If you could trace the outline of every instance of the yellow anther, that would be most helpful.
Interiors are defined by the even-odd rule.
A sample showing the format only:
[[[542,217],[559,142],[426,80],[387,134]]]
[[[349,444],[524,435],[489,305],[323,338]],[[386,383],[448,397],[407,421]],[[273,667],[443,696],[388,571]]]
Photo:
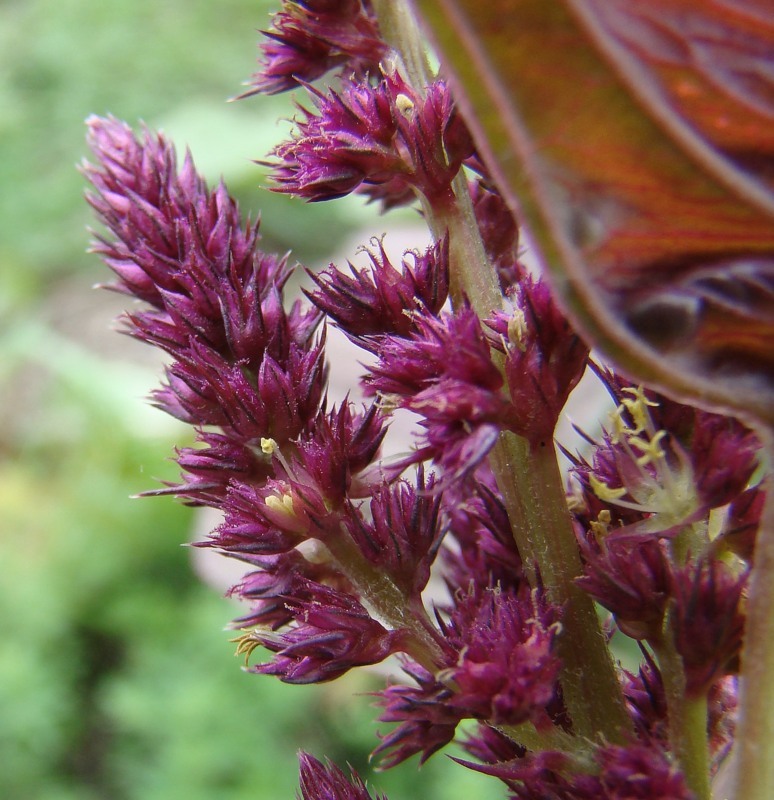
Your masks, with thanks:
[[[610,415],[610,421],[612,426],[611,439],[614,444],[618,444],[621,440],[635,432],[628,427],[622,416],[624,409],[620,404]]]
[[[604,501],[611,502],[620,499],[628,493],[626,487],[612,488],[598,479],[593,474],[589,474],[589,480],[590,486],[595,495],[600,499]]]
[[[270,438],[265,438],[261,437],[260,444],[262,452],[267,455],[272,455],[278,447],[277,443],[274,439]]]
[[[230,640],[232,642],[237,644],[235,655],[239,656],[244,654],[245,658],[245,664],[247,664],[252,653],[261,643],[257,636],[255,631],[250,631]]]
[[[631,433],[640,433],[648,429],[653,424],[648,411],[648,407],[655,407],[659,404],[650,400],[645,396],[643,388],[641,387],[626,387],[622,391],[633,396],[630,398],[624,398],[621,405],[628,411],[631,416],[635,426]]]
[[[271,510],[285,514],[295,516],[295,512],[294,508],[292,495],[288,493],[289,494],[273,495],[266,496],[265,503]]]
[[[612,517],[610,511],[606,509],[599,512],[597,521],[591,521],[591,531],[597,539],[603,539],[608,533]]]
[[[513,314],[508,321],[507,330],[509,341],[518,347],[521,352],[526,351],[526,342],[525,342],[527,331],[526,318],[524,312],[520,309],[515,309]]]
[[[406,95],[401,93],[396,96],[396,106],[399,112],[405,117],[409,117],[415,106],[414,102]]]
[[[623,388],[623,392],[632,395],[636,402],[640,402],[643,406],[656,407],[660,404],[656,402],[648,399],[644,392],[642,385],[637,387],[627,387]]]
[[[665,453],[660,444],[661,440],[668,435],[665,430],[660,430],[649,440],[642,437],[634,436],[629,439],[629,444],[642,452],[642,456],[638,457],[636,462],[639,466],[643,466],[665,458]]]

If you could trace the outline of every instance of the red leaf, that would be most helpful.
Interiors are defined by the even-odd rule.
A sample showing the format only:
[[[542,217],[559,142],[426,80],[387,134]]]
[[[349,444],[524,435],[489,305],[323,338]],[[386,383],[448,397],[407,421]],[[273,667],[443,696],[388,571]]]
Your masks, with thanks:
[[[679,396],[768,420],[774,415],[774,10],[768,0],[415,0],[453,80],[479,148],[500,187],[532,235],[564,304],[591,341],[627,372]]]

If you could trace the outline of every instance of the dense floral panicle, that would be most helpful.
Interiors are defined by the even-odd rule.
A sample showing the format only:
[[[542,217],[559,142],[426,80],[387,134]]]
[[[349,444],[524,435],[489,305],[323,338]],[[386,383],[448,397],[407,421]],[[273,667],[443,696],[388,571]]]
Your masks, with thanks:
[[[686,676],[686,693],[690,696],[698,696],[706,692],[712,683],[723,676],[738,671],[738,661],[744,631],[745,617],[742,605],[747,589],[749,574],[747,570],[739,573],[724,563],[704,557],[697,563],[688,565],[676,573],[674,610],[672,618],[676,648],[682,657]]]
[[[597,523],[596,527],[580,540],[585,574],[575,581],[599,603],[613,613],[621,630],[634,639],[647,639],[659,636],[668,602],[674,593],[672,560],[667,543],[652,536],[601,531],[603,523]]]
[[[469,754],[484,764],[493,764],[523,758],[526,753],[525,748],[515,742],[492,726],[480,722],[473,732],[468,734],[460,743]]]
[[[506,590],[516,590],[524,578],[521,558],[516,547],[509,518],[500,496],[483,482],[477,481],[471,491],[452,486],[444,495],[444,513],[448,521],[448,532],[456,546],[446,547],[441,551],[444,578],[452,594],[458,589],[464,589],[472,583],[482,586],[497,585]]]
[[[309,592],[296,592],[285,600],[294,621],[287,630],[272,632],[256,629],[247,636],[277,655],[269,662],[251,667],[252,672],[278,676],[283,682],[295,684],[318,683],[335,679],[354,667],[379,663],[401,647],[401,631],[389,631],[373,619],[354,596],[321,584],[315,584]]]
[[[685,405],[652,391],[632,386],[624,379],[612,372],[595,366],[595,370],[614,399],[619,405],[613,418],[614,439],[625,441],[632,436],[662,436],[660,443],[676,477],[681,473],[690,479],[697,509],[702,513],[728,504],[745,490],[758,464],[759,440],[755,434],[736,419]]]
[[[498,336],[493,338],[493,345],[503,351],[506,357],[505,367],[511,399],[514,407],[512,429],[532,442],[542,441],[552,436],[557,421],[570,393],[582,376],[588,360],[588,348],[573,330],[553,299],[549,288],[544,280],[525,275],[515,288],[513,295],[514,309],[512,313],[497,312],[492,320],[487,323]]]
[[[645,660],[636,675],[627,671],[622,671],[622,687],[628,711],[638,738],[646,743],[652,740],[664,743],[668,741],[667,703],[661,674],[653,658],[648,651],[643,650]]]
[[[511,406],[500,392],[503,380],[492,360],[489,347],[476,314],[467,306],[452,314],[443,314],[439,317],[416,313],[413,320],[415,330],[409,337],[387,336],[378,344],[378,360],[364,380],[366,392],[378,394],[384,403],[404,408],[422,416],[421,426],[425,429],[419,450],[408,460],[435,459],[448,475],[459,475],[469,471],[484,458],[495,442],[501,427],[509,427]]]
[[[420,765],[452,740],[461,717],[460,713],[447,703],[453,692],[419,664],[404,660],[403,669],[415,682],[417,686],[393,685],[376,694],[378,698],[377,704],[384,709],[378,718],[382,722],[395,722],[400,724],[387,734],[380,736],[381,742],[371,755],[379,758],[380,766],[384,768],[395,766],[416,754],[420,754]]]
[[[519,262],[519,232],[516,220],[502,197],[490,183],[480,180],[476,180],[469,183],[471,198],[478,226],[486,252],[497,271],[501,287],[504,294],[508,293],[517,283],[525,277],[525,270]]]
[[[350,778],[347,778],[343,771],[329,761],[324,764],[307,753],[299,752],[301,796],[296,796],[301,800],[388,800],[386,795],[373,795],[369,794],[364,783],[354,770],[350,767]]]
[[[322,499],[326,508],[331,511],[341,508],[347,499],[368,496],[371,485],[371,477],[368,468],[377,456],[386,432],[385,419],[377,405],[372,403],[364,408],[362,413],[355,413],[352,403],[344,402],[338,407],[318,414],[310,431],[299,438],[295,447],[295,453],[285,465],[287,476],[294,493],[303,498],[311,491]],[[308,514],[318,513],[310,506]]]
[[[368,81],[345,83],[339,92],[330,91],[325,95],[310,88],[318,113],[301,108],[304,118],[297,121],[293,138],[274,149],[271,163],[276,191],[295,195],[313,201],[332,199],[349,194],[364,184],[389,184],[399,177],[431,200],[448,200],[452,181],[464,160],[472,151],[472,142],[462,120],[455,109],[445,82],[438,81],[427,87],[424,96],[415,90],[395,72],[386,74],[376,87]]]
[[[448,238],[445,238],[428,248],[424,254],[406,253],[399,270],[393,266],[385,252],[383,240],[372,239],[372,249],[366,250],[371,262],[368,269],[357,269],[349,263],[351,277],[337,270],[333,264],[323,273],[310,275],[317,286],[316,290],[308,294],[309,299],[325,314],[336,321],[340,328],[361,345],[372,349],[367,340],[359,338],[385,334],[407,335],[413,328],[411,311],[425,309],[432,314],[438,314],[447,299],[449,283],[449,261]]]
[[[209,322],[222,316],[219,310],[221,293],[231,282],[247,296],[257,287],[284,284],[288,274],[286,260],[264,254],[257,250],[258,231],[256,226],[243,225],[236,202],[231,199],[222,185],[211,193],[197,173],[189,154],[178,171],[175,150],[161,135],[153,136],[147,129],[139,140],[127,125],[113,117],[88,119],[90,146],[98,162],[96,166],[85,163],[82,170],[95,189],[86,197],[114,239],[98,239],[94,248],[119,277],[116,288],[160,309],[166,307],[161,294],[165,292],[195,300],[197,313]]]
[[[458,597],[448,625],[448,640],[460,653],[457,664],[448,671],[458,689],[447,703],[461,712],[462,716],[487,720],[497,725],[522,723],[530,720],[538,727],[551,724],[545,710],[555,695],[560,662],[555,652],[555,640],[559,630],[557,610],[546,603],[535,590],[514,592],[472,586],[467,593]]]
[[[268,41],[262,43],[259,70],[252,77],[243,98],[256,94],[274,94],[297,88],[299,80],[312,81],[335,68],[348,77],[353,74],[357,75],[378,74],[378,65],[390,52],[389,47],[380,37],[376,20],[368,0],[284,0],[282,9],[273,16],[271,29],[263,32]]]
[[[430,577],[430,570],[443,536],[439,513],[441,501],[441,494],[433,491],[433,476],[426,481],[421,466],[414,486],[405,481],[381,484],[374,489],[370,504],[370,519],[353,515],[345,522],[349,533],[366,559],[388,575],[407,597],[418,600]]]
[[[249,372],[242,363],[230,361],[216,351],[191,339],[189,354],[166,367],[167,385],[153,395],[155,405],[185,421],[201,425],[219,425],[239,441],[259,444],[261,438],[272,438],[282,442],[298,435],[316,414],[322,400],[327,374],[324,358],[324,337],[314,347],[305,350],[293,344],[282,363],[265,354],[256,375]]]

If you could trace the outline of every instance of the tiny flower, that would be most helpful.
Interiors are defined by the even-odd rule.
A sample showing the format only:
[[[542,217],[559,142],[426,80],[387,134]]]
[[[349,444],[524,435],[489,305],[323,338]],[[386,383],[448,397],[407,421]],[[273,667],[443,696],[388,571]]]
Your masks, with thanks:
[[[465,750],[476,759],[485,764],[494,764],[523,758],[526,753],[526,749],[490,725],[479,723],[473,733],[469,734],[461,743]]]
[[[313,602],[318,586],[322,584],[340,592],[349,593],[353,591],[351,583],[341,571],[323,544],[313,541],[288,551],[272,555],[236,553],[231,554],[257,569],[247,574],[229,592],[229,596],[235,596],[251,604],[250,612],[232,622],[232,628],[243,630],[260,627],[276,630],[293,622],[292,601]]]
[[[560,628],[556,621],[558,614],[533,591],[507,592],[497,588],[484,590],[473,588],[466,594],[458,599],[449,623],[448,638],[460,654],[457,664],[448,671],[457,689],[448,702],[464,716],[487,720],[496,725],[517,725],[530,720],[538,727],[552,724],[544,709],[554,698],[560,663],[555,651],[555,640]]]
[[[467,306],[452,314],[443,313],[439,318],[418,311],[413,318],[414,330],[408,337],[386,336],[381,339],[377,351],[379,359],[364,380],[366,392],[378,394],[384,404],[396,406],[415,412],[424,418],[420,424],[425,430],[418,450],[407,462],[434,458],[449,475],[459,476],[468,472],[484,458],[495,442],[501,428],[508,426],[511,406],[499,390],[504,380],[492,360],[489,346],[477,315]]]
[[[635,732],[640,740],[647,743],[652,740],[665,744],[668,740],[667,702],[663,682],[658,668],[653,658],[647,651],[644,651],[644,661],[636,675],[623,670],[622,677],[623,691],[629,714],[634,724]]]
[[[378,719],[383,722],[396,722],[400,724],[388,734],[380,736],[381,742],[371,755],[380,757],[380,763],[383,768],[390,768],[419,753],[421,764],[452,740],[461,717],[460,713],[447,703],[453,692],[436,679],[433,675],[418,664],[404,660],[402,669],[416,682],[416,686],[394,685],[377,694],[377,704],[384,709]]]
[[[378,63],[389,54],[389,48],[379,35],[377,24],[369,3],[358,0],[284,0],[282,9],[273,17],[271,29],[263,32],[269,41],[262,44],[260,70],[252,77],[249,89],[242,97],[258,94],[273,94],[297,88],[299,81],[313,81],[333,69],[337,69],[343,74],[360,76],[378,72]]]
[[[384,483],[374,489],[370,504],[370,520],[366,521],[360,516],[351,516],[346,523],[348,531],[366,559],[388,575],[408,598],[418,602],[430,576],[430,569],[442,540],[443,534],[439,518],[441,495],[433,491],[432,475],[426,483],[423,471],[420,467],[415,488],[403,480],[390,484]]]
[[[745,490],[758,464],[759,440],[754,433],[734,418],[708,412],[679,403],[649,390],[628,386],[624,380],[612,373],[595,367],[607,389],[619,404],[613,419],[613,438],[622,443],[631,442],[640,460],[651,464],[662,473],[663,480],[672,480],[671,494],[686,505],[693,504],[703,513],[730,503]],[[659,451],[664,451],[667,464],[659,464]]]
[[[259,444],[261,437],[271,437],[282,442],[296,436],[309,425],[321,403],[327,372],[324,362],[324,338],[309,350],[292,345],[283,364],[266,355],[263,359],[256,375],[249,372],[242,363],[230,361],[215,351],[192,340],[186,357],[175,362],[167,368],[168,386],[154,396],[157,405],[170,412],[182,410],[184,419],[203,425],[217,425],[225,429],[238,440]]]
[[[493,345],[506,354],[505,369],[514,410],[511,429],[533,443],[551,438],[559,416],[571,391],[582,377],[588,358],[588,348],[573,330],[553,300],[549,287],[544,281],[525,275],[514,290],[514,309],[510,316],[504,312],[498,312],[487,324],[500,338],[493,338]]]
[[[611,746],[600,748],[597,758],[600,768],[600,781],[602,790],[598,797],[613,800],[693,800],[694,794],[689,791],[679,767],[662,751],[656,747],[639,745]]]
[[[471,583],[482,586],[498,585],[505,590],[516,590],[524,579],[521,559],[515,544],[510,521],[502,501],[498,494],[483,482],[475,481],[475,494],[461,498],[462,493],[457,487],[451,486],[444,495],[444,511],[449,520],[449,534],[455,541],[457,547],[444,547],[442,553],[445,580],[452,594],[459,589],[466,589]]]
[[[400,631],[389,631],[373,619],[354,596],[321,584],[308,582],[305,590],[285,599],[294,621],[287,630],[275,632],[257,629],[246,634],[243,639],[250,644],[241,648],[261,645],[276,654],[270,662],[250,667],[251,672],[278,676],[283,682],[295,684],[318,683],[335,679],[354,667],[379,663],[401,648]]]
[[[294,138],[274,149],[272,163],[276,191],[296,195],[311,201],[332,199],[349,194],[364,184],[385,185],[398,178],[422,193],[431,201],[449,201],[451,183],[463,161],[472,151],[472,143],[463,122],[455,110],[446,83],[439,81],[431,84],[422,96],[406,83],[397,72],[387,73],[378,85],[373,86],[367,81],[346,83],[339,92],[330,91],[325,95],[310,88],[318,114],[301,108],[304,118],[297,121]]]
[[[646,639],[660,636],[665,612],[673,590],[672,559],[666,543],[654,537],[633,535],[625,532],[607,532],[597,537],[593,533],[580,541],[584,564],[584,575],[575,581],[599,603],[613,613],[620,630],[635,639]]]
[[[746,594],[749,572],[737,573],[724,563],[703,557],[698,563],[688,565],[676,574],[673,625],[676,650],[682,655],[686,677],[686,693],[692,697],[705,693],[715,681],[727,674],[732,674],[738,670],[738,659],[741,648],[745,621],[743,601]]]
[[[361,338],[384,334],[407,335],[413,329],[412,312],[425,308],[430,314],[438,314],[448,297],[448,239],[444,238],[426,250],[424,254],[406,253],[399,270],[392,265],[387,256],[382,240],[372,240],[374,249],[366,250],[371,262],[370,269],[357,269],[350,264],[351,278],[332,266],[318,275],[311,275],[318,289],[307,295],[319,309],[338,323],[339,327],[362,346],[368,346],[368,340]]]
[[[594,450],[593,467],[583,466],[575,471],[587,494],[587,504],[608,509],[639,533],[655,533],[672,536],[703,517],[706,511],[697,492],[695,475],[689,454],[667,430],[657,428],[651,412],[657,405],[641,388],[626,387],[621,403],[611,416],[611,430]]]

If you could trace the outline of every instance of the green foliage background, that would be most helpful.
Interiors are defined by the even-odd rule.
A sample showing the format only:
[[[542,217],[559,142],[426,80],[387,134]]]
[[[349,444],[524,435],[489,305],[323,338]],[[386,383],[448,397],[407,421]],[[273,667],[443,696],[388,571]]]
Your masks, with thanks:
[[[394,800],[501,796],[498,787],[438,756],[418,773],[414,762],[374,778],[366,757],[376,741],[370,699],[362,695],[379,684],[369,674],[325,687],[294,688],[241,672],[223,626],[240,611],[197,578],[183,544],[191,538],[192,512],[168,499],[138,500],[129,497],[176,475],[168,456],[189,432],[146,407],[141,399],[157,381],[158,363],[144,348],[107,331],[125,301],[90,287],[108,276],[95,257],[85,256],[90,219],[76,165],[85,155],[83,120],[91,113],[107,113],[164,130],[181,146],[189,145],[201,170],[214,182],[222,174],[247,209],[262,210],[265,249],[289,249],[307,263],[322,263],[345,236],[371,219],[378,234],[386,227],[358,202],[308,207],[261,191],[261,171],[254,165],[287,130],[276,118],[293,114],[286,97],[225,104],[252,70],[257,29],[266,25],[269,4],[260,0],[111,0],[5,0],[0,3],[0,605],[0,796],[9,800],[291,798],[297,784],[296,750],[300,747],[354,766]]]

